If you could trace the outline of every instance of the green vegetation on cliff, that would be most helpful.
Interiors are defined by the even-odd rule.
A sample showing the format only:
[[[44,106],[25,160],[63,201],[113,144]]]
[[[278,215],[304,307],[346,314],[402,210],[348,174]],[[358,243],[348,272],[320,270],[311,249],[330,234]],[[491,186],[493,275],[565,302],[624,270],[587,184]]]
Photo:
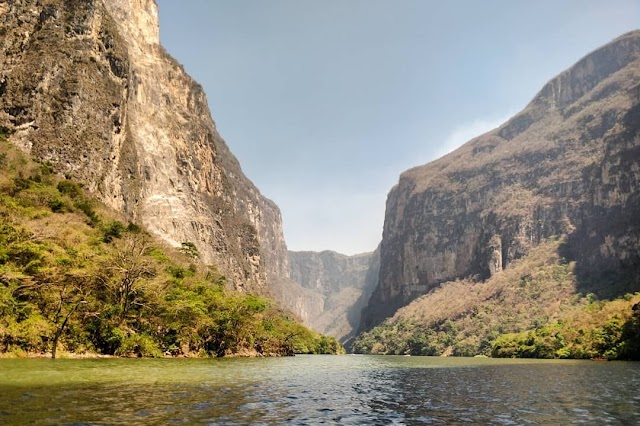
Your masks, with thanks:
[[[610,359],[640,359],[640,293],[628,294],[622,298],[611,300],[597,300],[594,294],[583,295],[576,292],[575,264],[562,258],[558,252],[564,240],[548,240],[535,248],[526,256],[484,282],[464,280],[447,283],[401,309],[391,318],[369,331],[360,335],[354,345],[354,352],[380,354],[447,355],[464,356],[485,355],[497,357],[575,358],[606,357]]]
[[[19,355],[51,352],[55,358],[56,350],[77,353],[95,353],[125,356],[160,356],[164,354],[191,356],[266,355],[287,355],[295,353],[340,353],[342,349],[335,339],[322,336],[301,325],[266,298],[234,292],[225,288],[225,278],[213,267],[207,267],[196,262],[197,248],[186,241],[180,251],[165,246],[134,224],[127,225],[114,214],[91,198],[73,181],[59,179],[47,165],[32,162],[14,148],[0,134],[0,353]]]

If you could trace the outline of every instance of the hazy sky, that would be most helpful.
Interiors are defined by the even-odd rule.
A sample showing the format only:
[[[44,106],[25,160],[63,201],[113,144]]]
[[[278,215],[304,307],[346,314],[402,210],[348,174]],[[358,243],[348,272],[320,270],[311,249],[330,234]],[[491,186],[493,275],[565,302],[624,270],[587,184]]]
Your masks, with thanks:
[[[500,124],[523,107],[547,81],[593,49],[630,30],[640,28],[640,0],[449,1],[407,0],[159,0],[161,39],[166,48],[205,89],[218,130],[239,160],[246,175],[282,209],[286,241],[291,250],[333,250],[349,254],[373,250],[381,239],[386,196],[403,170],[435,159],[474,137]]]

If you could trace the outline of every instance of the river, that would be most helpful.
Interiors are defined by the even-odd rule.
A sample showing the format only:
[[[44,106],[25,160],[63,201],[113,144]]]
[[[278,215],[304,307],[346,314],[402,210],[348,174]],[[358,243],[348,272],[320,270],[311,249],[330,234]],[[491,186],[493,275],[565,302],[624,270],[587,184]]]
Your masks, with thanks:
[[[289,358],[229,359],[0,359],[0,425],[43,424],[90,425],[175,424],[494,424],[504,425],[525,424],[640,424],[640,363],[383,356],[298,356]]]

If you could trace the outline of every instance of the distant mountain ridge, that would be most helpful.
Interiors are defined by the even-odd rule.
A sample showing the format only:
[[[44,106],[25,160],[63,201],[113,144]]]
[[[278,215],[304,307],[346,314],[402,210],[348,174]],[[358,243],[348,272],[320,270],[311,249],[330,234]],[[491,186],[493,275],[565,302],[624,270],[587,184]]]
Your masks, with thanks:
[[[640,30],[625,34],[591,53],[545,85],[526,108],[500,127],[476,138],[440,159],[404,172],[387,198],[378,284],[363,314],[361,330],[368,330],[414,299],[435,289],[445,282],[465,278],[482,280],[498,273],[549,237],[567,235],[567,242],[561,248],[563,256],[576,262],[579,291],[592,292],[605,297],[640,290],[640,110]]]

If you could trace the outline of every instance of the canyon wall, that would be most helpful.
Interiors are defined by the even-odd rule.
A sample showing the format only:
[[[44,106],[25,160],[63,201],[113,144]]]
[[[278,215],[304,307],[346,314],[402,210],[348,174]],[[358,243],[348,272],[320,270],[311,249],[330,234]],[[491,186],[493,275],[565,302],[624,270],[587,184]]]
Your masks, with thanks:
[[[263,196],[243,174],[240,165],[216,130],[203,90],[160,45],[157,6],[153,0],[12,0],[0,2],[0,129],[14,143],[39,160],[49,162],[57,172],[80,182],[107,205],[123,213],[127,220],[140,224],[173,246],[189,241],[196,245],[202,261],[219,266],[236,289],[272,294],[269,284],[279,282],[288,276],[288,258],[278,206]]]
[[[361,311],[376,285],[379,265],[379,250],[372,253],[367,253],[349,256],[330,251],[316,252],[307,251],[299,252],[289,251],[290,279],[300,285],[302,294],[307,295],[308,305],[307,311],[314,311],[307,319],[308,325],[321,332],[338,338],[341,342],[347,344],[354,335],[359,326]]]
[[[500,127],[476,138],[444,157],[403,173],[387,199],[378,284],[362,316],[361,330],[369,329],[415,298],[429,292],[445,282],[465,278],[481,281],[502,270],[546,239],[566,234],[568,241],[561,249],[566,260],[575,260],[579,280],[577,292],[593,292],[604,297],[640,290],[640,119],[640,30],[623,35],[591,53],[545,85],[525,109]]]

